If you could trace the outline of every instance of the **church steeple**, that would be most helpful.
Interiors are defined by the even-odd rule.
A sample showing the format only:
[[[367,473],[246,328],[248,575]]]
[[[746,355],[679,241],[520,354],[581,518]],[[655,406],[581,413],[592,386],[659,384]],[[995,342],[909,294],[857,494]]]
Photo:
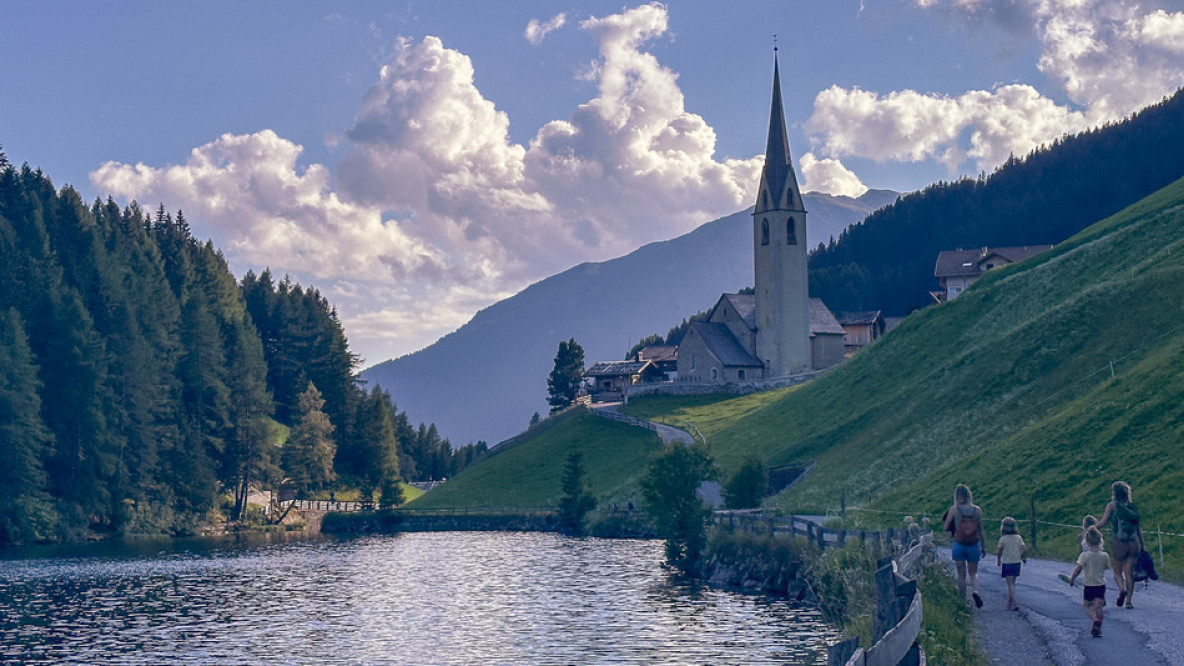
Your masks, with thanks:
[[[779,64],[775,49],[775,62],[773,82],[773,91],[765,160],[755,211],[760,212],[768,210],[803,210],[795,172],[792,164],[783,107],[779,71]]]
[[[778,377],[799,373],[812,367],[810,339],[807,261],[806,215],[791,158],[782,102],[779,68],[775,50],[773,89],[766,153],[754,214],[754,247],[756,330],[755,342],[757,359],[762,361],[764,377]]]

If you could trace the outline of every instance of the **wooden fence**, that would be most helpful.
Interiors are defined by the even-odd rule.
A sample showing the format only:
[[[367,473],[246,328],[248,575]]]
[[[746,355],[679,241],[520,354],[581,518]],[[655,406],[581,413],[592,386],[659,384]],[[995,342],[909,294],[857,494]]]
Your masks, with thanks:
[[[875,575],[877,605],[872,646],[866,650],[859,646],[859,638],[852,638],[830,647],[827,666],[924,666],[925,657],[917,642],[922,622],[922,598],[915,581],[905,576],[915,575],[924,554],[932,551],[932,532],[922,532],[918,529],[852,530],[825,528],[806,517],[794,516],[769,517],[754,511],[721,511],[714,514],[716,527],[735,531],[803,536],[823,549],[830,547],[842,547],[849,540],[858,539],[864,544],[871,543],[886,552],[898,554],[898,558],[887,557],[880,560]]]
[[[363,502],[357,501],[311,500],[297,500],[280,501],[279,506],[281,511],[288,508],[305,511],[328,511],[349,512],[371,510],[375,509],[375,503],[371,501]]]
[[[716,526],[734,531],[769,534],[787,534],[806,537],[809,541],[824,549],[828,547],[843,547],[848,540],[857,539],[862,543],[870,543],[890,553],[904,552],[922,540],[923,532],[917,529],[856,530],[825,528],[809,518],[800,516],[764,516],[756,510],[716,511],[714,517]]]

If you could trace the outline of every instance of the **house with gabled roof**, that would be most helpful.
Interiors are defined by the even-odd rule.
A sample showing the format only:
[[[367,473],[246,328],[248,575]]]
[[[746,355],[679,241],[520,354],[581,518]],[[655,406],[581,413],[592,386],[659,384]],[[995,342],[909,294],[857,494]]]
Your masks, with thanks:
[[[954,299],[988,270],[1019,261],[1051,249],[1053,245],[1038,245],[989,248],[985,247],[969,250],[958,249],[939,252],[935,267],[935,276],[939,281],[940,291],[930,292],[936,302],[945,302]]]
[[[598,402],[622,400],[628,388],[643,381],[661,381],[664,377],[653,362],[645,360],[643,361],[616,361],[598,362],[585,371],[586,389],[594,401]]]

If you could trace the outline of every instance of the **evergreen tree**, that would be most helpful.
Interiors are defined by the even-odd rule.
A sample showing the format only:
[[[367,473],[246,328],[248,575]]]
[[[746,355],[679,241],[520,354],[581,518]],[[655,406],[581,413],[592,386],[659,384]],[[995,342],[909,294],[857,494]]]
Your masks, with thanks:
[[[335,479],[333,464],[336,451],[336,443],[333,438],[334,426],[322,410],[325,402],[314,384],[310,382],[299,400],[300,419],[291,431],[282,451],[283,468],[291,482],[304,489],[312,488],[321,489]]]
[[[753,453],[748,456],[737,471],[727,482],[724,487],[725,500],[728,508],[733,509],[759,508],[768,487],[768,471],[760,457]]]
[[[666,559],[669,564],[689,573],[696,571],[706,540],[706,522],[712,510],[698,497],[697,491],[701,483],[712,476],[714,467],[711,457],[702,447],[675,442],[666,446],[651,458],[647,473],[641,482],[648,512],[656,522],[659,532],[665,540]]]
[[[577,450],[569,453],[563,473],[561,487],[562,493],[559,503],[559,522],[562,530],[571,534],[583,534],[585,530],[585,520],[587,513],[596,507],[597,501],[587,486],[582,460],[582,453]]]
[[[6,154],[4,152],[2,143],[0,143],[0,172],[4,171],[12,167]]]
[[[584,351],[573,337],[567,341],[560,341],[554,363],[554,367],[547,380],[548,394],[548,403],[551,407],[551,412],[555,413],[571,404],[577,396],[584,372]]]
[[[42,461],[52,449],[52,435],[42,422],[40,393],[43,387],[37,375],[38,369],[24,331],[22,319],[15,308],[0,309],[0,461],[0,506],[6,507],[0,514],[0,545],[50,538],[58,523],[58,517],[48,490],[48,478]]]

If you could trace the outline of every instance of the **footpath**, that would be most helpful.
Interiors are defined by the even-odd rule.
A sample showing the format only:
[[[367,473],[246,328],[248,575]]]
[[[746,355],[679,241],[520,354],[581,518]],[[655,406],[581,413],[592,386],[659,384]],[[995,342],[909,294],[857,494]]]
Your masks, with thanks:
[[[1072,588],[1057,578],[1057,574],[1071,574],[1072,563],[1030,559],[1017,579],[1017,599],[1019,611],[1005,611],[1006,587],[992,554],[980,564],[979,575],[983,608],[974,611],[976,622],[975,634],[992,664],[1021,665],[1054,664],[1058,666],[1101,665],[1139,666],[1161,664],[1184,666],[1184,587],[1158,581],[1136,585],[1132,609],[1115,608],[1116,586],[1108,571],[1106,579],[1108,585],[1102,638],[1094,638],[1089,635],[1090,623],[1081,605],[1081,587]],[[949,560],[949,548],[938,549],[942,557]]]

